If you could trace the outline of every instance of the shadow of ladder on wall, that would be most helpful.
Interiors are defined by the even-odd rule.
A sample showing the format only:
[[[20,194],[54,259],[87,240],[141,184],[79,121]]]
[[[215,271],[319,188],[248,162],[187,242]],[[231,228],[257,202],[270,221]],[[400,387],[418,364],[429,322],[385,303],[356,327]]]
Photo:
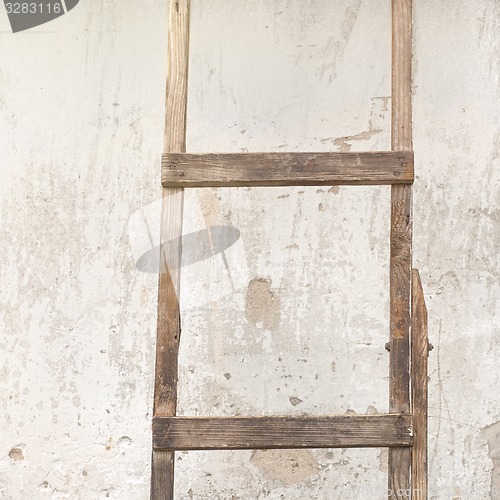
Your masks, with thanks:
[[[264,153],[190,154],[185,152],[189,41],[189,0],[171,0],[169,16],[165,140],[162,168],[163,201],[162,207],[155,384],[153,419],[153,438],[151,500],[173,500],[175,450],[205,450],[382,447],[389,447],[388,494],[389,499],[427,499],[427,314],[418,270],[412,270],[412,206],[413,160],[411,94],[412,34],[412,0],[392,0],[392,112],[391,151],[358,153]],[[179,340],[181,328],[178,295],[180,280],[181,244],[184,188],[196,187],[296,186],[302,185],[391,185],[390,277],[390,341],[386,346],[389,351],[389,413],[372,415],[341,415],[294,417],[176,417]]]

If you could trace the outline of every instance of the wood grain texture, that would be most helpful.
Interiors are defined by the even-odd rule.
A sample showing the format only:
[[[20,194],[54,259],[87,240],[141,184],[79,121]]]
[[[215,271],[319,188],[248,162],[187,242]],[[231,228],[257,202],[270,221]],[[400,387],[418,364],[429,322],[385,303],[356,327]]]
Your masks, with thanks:
[[[413,493],[412,500],[427,500],[428,487],[427,436],[428,402],[428,318],[420,276],[417,270],[413,268],[412,275],[412,316],[411,339],[411,359],[412,403],[413,424],[415,439],[412,451],[412,485]]]
[[[167,68],[166,99],[164,146],[164,153],[178,153],[185,152],[186,146],[187,105],[188,85],[189,51],[189,42],[190,0],[170,0],[169,17]]]
[[[173,467],[174,463],[172,459],[175,456],[173,451],[157,451],[153,450],[152,455],[152,464],[151,468],[152,472],[151,477],[151,499],[158,500],[173,499],[173,494],[171,481],[174,471]],[[172,491],[172,495],[170,498],[166,492]]]
[[[177,187],[228,187],[251,186],[293,186],[316,185],[384,185],[413,183],[413,152],[369,152],[367,153],[234,153],[212,154],[164,154],[162,164],[162,182],[164,186]]]
[[[391,142],[393,150],[408,151],[413,151],[412,130],[412,8],[412,0],[392,0],[392,90],[391,101],[392,113]]]
[[[182,226],[183,192],[163,192],[160,237],[161,241],[160,250],[160,266],[158,300],[157,328],[156,365],[154,403],[154,415],[175,415],[176,408],[177,362],[181,327],[179,301],[181,248],[182,236]]]
[[[160,257],[155,382],[153,415],[175,416],[177,401],[178,355],[181,329],[179,304],[181,245],[183,209],[183,189],[173,188],[163,188],[163,194],[160,235]],[[189,22],[190,4],[189,0],[171,0],[169,14],[166,98],[164,152],[180,153],[185,152],[189,40]],[[174,451],[152,451],[151,500],[173,500],[174,492],[174,469],[175,455]],[[166,245],[170,241],[178,243]]]
[[[411,418],[409,414],[387,414],[383,415],[371,415],[308,417],[173,417],[154,418],[153,428],[155,449],[198,450],[237,449],[319,448],[407,446],[412,444]]]
[[[408,412],[410,407],[409,372],[409,354],[410,303],[412,220],[412,187],[407,185],[393,185],[391,193],[391,237],[390,274],[390,336],[391,340],[390,361],[390,412]],[[396,151],[413,151],[412,135],[412,0],[392,0],[392,111],[391,150]],[[411,476],[411,448],[391,448],[389,452],[389,499],[408,499],[412,496],[410,492]]]

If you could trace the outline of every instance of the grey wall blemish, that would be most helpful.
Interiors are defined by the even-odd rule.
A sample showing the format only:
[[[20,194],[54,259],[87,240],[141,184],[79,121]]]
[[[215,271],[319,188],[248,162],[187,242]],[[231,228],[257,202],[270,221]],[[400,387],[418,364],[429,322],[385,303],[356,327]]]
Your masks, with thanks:
[[[386,448],[382,448],[384,449],[381,449],[378,456],[379,462],[379,468],[382,470],[387,471],[388,469],[388,449]]]
[[[295,396],[291,396],[289,399],[292,406],[296,406],[304,401]]]
[[[126,436],[123,436],[119,438],[117,442],[117,446],[121,453],[123,454],[133,445],[133,441],[130,437]]]
[[[482,431],[482,436],[487,442],[489,456],[493,463],[493,467],[491,471],[491,481],[490,496],[492,500],[500,498],[500,422],[497,422],[486,427]]]

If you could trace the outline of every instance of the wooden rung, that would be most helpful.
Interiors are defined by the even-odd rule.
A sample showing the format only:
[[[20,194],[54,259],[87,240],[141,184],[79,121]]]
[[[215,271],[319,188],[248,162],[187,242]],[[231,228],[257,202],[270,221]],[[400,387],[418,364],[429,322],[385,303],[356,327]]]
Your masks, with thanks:
[[[229,187],[252,186],[290,186],[323,185],[379,185],[412,184],[414,179],[413,164],[413,152],[391,152],[335,153],[227,153],[220,154],[184,153],[163,153],[162,166],[162,183],[164,187]]]
[[[378,447],[411,446],[413,442],[410,414],[381,414],[377,415],[349,415],[314,417],[153,417],[153,445],[155,450],[197,450],[317,448]]]

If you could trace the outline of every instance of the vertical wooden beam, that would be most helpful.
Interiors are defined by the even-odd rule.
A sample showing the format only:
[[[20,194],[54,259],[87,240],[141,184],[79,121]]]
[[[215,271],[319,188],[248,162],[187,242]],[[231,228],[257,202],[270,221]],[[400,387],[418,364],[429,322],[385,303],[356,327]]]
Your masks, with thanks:
[[[428,352],[429,348],[428,337],[428,325],[427,312],[420,277],[418,272],[415,268],[412,272],[412,316],[411,339],[411,371],[412,405],[414,437],[414,443],[412,449],[412,480],[413,500],[427,500],[428,482],[427,457],[427,428],[428,406]]]
[[[412,186],[402,185],[391,187],[391,236],[390,275],[390,412],[410,412],[409,367],[410,293],[411,274],[412,204]],[[393,150],[412,151],[412,98],[411,94],[412,74],[412,0],[392,0],[392,121],[391,146]],[[390,499],[411,499],[411,448],[389,448],[389,475],[388,486]]]
[[[175,416],[177,401],[178,357],[181,328],[179,304],[182,224],[184,190],[180,188],[163,188],[163,194],[160,235],[160,262],[158,296],[157,335],[154,401],[153,416]],[[183,153],[186,149],[186,121],[188,78],[189,24],[190,0],[171,0],[169,17],[165,125],[164,153]],[[151,500],[173,500],[175,451],[152,451]]]

